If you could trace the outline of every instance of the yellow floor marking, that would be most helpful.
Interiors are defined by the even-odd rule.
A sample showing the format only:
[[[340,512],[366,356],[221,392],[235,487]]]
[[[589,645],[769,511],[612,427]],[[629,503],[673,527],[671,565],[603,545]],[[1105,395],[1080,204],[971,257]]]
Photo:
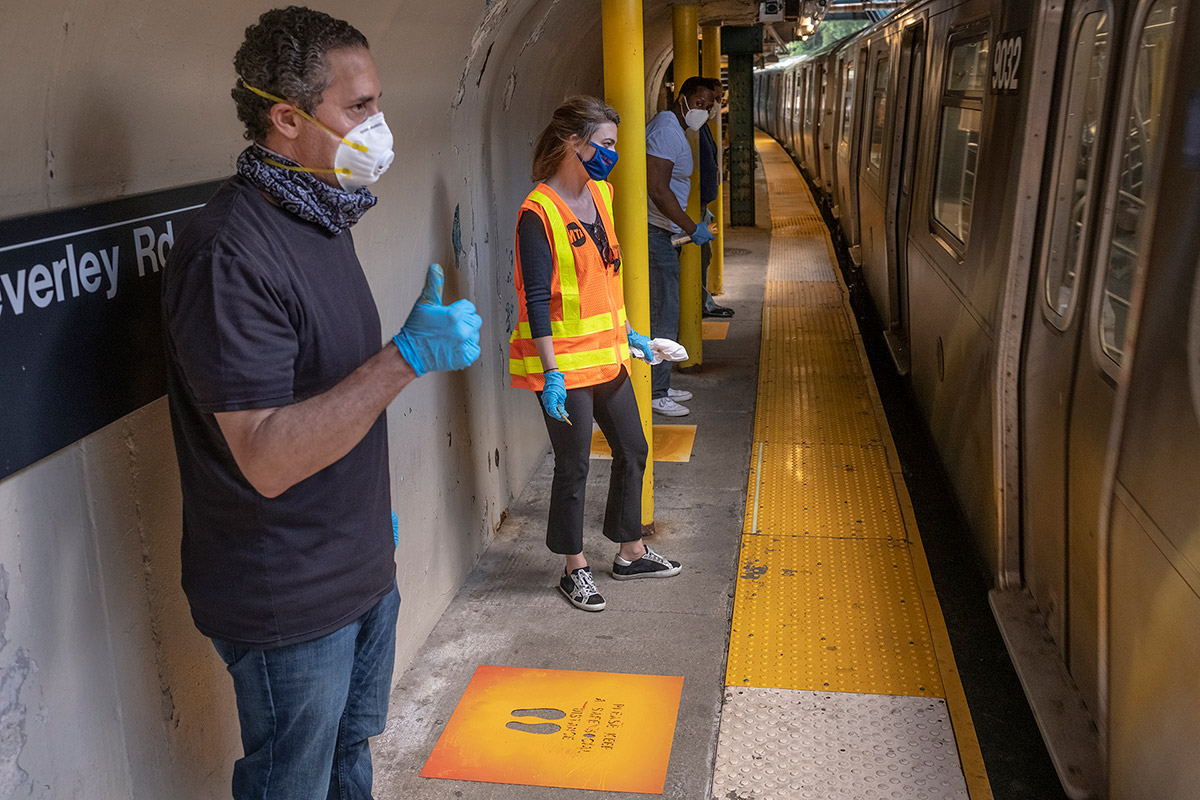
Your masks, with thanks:
[[[768,442],[762,446],[762,462],[752,477],[758,487],[758,501],[752,513],[756,514],[757,526],[743,532],[787,536],[822,536],[843,539],[904,539],[906,534],[883,447],[873,446],[826,444],[779,444]]]
[[[727,321],[702,320],[702,340],[723,340],[727,338],[730,323]]]
[[[772,235],[764,300],[761,361],[755,427],[755,459],[752,463],[726,680],[729,685],[945,697],[972,800],[991,800],[991,791],[894,447],[841,275],[833,268],[834,248],[809,191],[782,148],[761,133],[755,136],[770,191]]]
[[[690,459],[696,433],[696,425],[669,424],[671,425],[653,425],[653,445],[654,461],[661,462],[688,463]],[[593,430],[591,449],[591,458],[612,459],[611,447],[601,431],[597,428]]]
[[[424,777],[539,786],[662,794],[675,730],[683,678],[677,677],[479,666],[420,774]]]
[[[745,535],[742,543],[738,596],[733,618],[726,685],[941,697],[943,690],[929,630],[919,596],[907,542],[898,540],[843,540],[834,538]]]

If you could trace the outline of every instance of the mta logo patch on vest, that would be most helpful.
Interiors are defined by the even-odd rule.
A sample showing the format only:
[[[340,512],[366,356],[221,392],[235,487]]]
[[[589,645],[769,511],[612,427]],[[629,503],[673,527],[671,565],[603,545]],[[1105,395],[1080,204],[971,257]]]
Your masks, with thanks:
[[[586,243],[587,239],[586,234],[582,228],[575,222],[572,222],[567,225],[567,231],[571,245],[575,248],[580,248]]]

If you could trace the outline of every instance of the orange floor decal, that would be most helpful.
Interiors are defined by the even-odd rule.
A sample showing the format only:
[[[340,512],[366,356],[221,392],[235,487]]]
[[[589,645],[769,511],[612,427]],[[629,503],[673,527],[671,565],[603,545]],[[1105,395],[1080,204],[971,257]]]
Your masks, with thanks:
[[[479,666],[420,775],[424,777],[511,784],[657,794],[663,791],[684,678],[678,677],[498,667]]]
[[[653,460],[659,462],[689,463],[696,432],[696,425],[672,425],[652,425],[653,445]],[[612,451],[602,432],[597,427],[593,431],[591,450],[591,458],[611,459]]]
[[[702,340],[723,340],[727,337],[730,324],[728,321],[722,321],[702,320]]]

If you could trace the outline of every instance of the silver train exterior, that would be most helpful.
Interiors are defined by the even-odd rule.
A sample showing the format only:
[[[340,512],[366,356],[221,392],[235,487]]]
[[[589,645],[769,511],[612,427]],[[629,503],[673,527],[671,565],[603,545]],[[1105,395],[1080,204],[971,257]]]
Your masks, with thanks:
[[[1035,3],[935,0],[911,4],[827,51],[768,67],[755,74],[755,122],[789,149],[835,217],[878,316],[897,371],[907,376],[993,581],[992,606],[1065,787],[1072,797],[1200,798],[1200,533],[1200,73],[1193,48],[1200,39],[1200,4],[1192,0],[1041,0]]]

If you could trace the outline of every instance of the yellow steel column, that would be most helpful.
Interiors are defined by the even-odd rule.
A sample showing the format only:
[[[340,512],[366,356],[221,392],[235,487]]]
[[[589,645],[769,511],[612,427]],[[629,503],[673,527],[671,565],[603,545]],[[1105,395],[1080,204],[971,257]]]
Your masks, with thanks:
[[[719,112],[716,119],[709,123],[717,147],[718,163],[718,193],[713,205],[716,233],[712,246],[712,258],[709,265],[707,277],[707,288],[712,295],[723,294],[724,230],[723,187],[723,143],[722,118]],[[721,79],[721,26],[703,26],[702,31],[702,70],[704,77]]]
[[[621,156],[610,178],[615,189],[614,212],[617,236],[620,244],[626,308],[630,324],[639,333],[649,335],[648,205],[645,139],[645,80],[642,0],[601,0],[604,60],[604,80],[606,101],[620,113],[621,124],[617,148]],[[652,415],[650,407],[651,385],[649,365],[635,358],[633,380],[644,433],[650,449],[644,476],[642,511],[643,529],[652,528],[654,519]]]
[[[698,368],[702,362],[702,339],[699,247],[689,243],[682,248],[680,259],[680,288],[679,341],[687,350],[689,358],[680,364],[681,368]],[[673,73],[676,92],[689,77],[699,76],[698,13],[696,5],[674,5],[673,10]],[[688,135],[691,142],[694,168],[686,212],[695,220],[699,220],[698,142],[694,135]]]

